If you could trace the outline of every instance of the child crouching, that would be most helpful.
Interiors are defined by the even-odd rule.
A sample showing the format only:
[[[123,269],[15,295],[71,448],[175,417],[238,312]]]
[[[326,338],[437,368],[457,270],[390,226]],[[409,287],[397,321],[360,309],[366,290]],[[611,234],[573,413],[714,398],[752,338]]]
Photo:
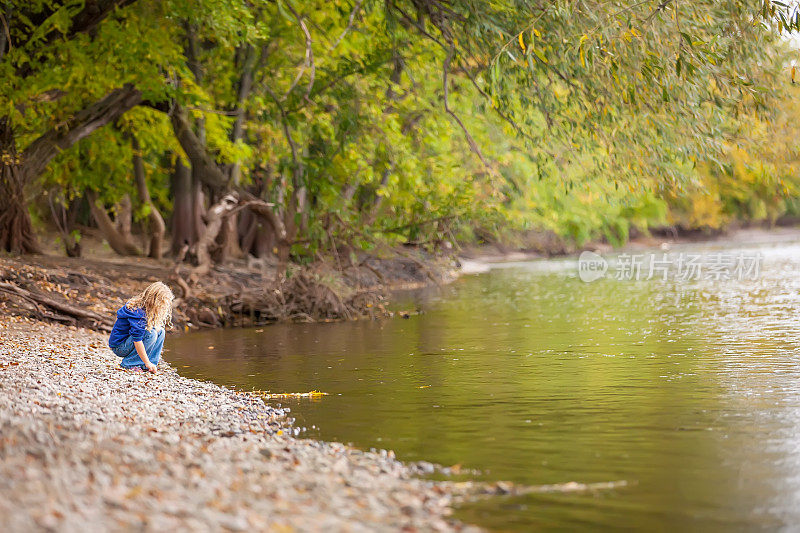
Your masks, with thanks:
[[[156,282],[147,287],[142,293],[132,298],[116,312],[116,320],[109,338],[109,346],[116,355],[122,358],[121,364],[122,368],[140,371],[146,370],[155,373],[160,360],[164,342],[165,328],[171,326],[171,313],[174,296],[169,288],[163,282]]]

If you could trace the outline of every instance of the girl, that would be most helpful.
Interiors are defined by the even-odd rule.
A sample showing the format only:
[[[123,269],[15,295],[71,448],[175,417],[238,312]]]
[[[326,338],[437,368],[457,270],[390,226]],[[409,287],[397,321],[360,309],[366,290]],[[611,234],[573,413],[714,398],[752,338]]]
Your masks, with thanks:
[[[121,367],[141,372],[145,370],[155,373],[159,362],[164,343],[165,327],[171,326],[171,313],[174,296],[170,289],[162,282],[157,282],[150,285],[140,294],[128,300],[126,304],[117,311],[116,320],[109,338],[109,346],[116,355],[122,358]]]

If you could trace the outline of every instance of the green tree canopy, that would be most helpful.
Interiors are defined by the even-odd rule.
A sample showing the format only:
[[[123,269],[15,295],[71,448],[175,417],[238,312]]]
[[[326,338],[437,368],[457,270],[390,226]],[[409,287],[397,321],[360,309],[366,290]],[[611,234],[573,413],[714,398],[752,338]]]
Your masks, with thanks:
[[[200,242],[209,209],[232,190],[249,202],[251,228],[217,228],[223,249],[254,249],[247,232],[264,233],[264,246],[303,255],[341,239],[363,247],[378,239],[416,239],[417,233],[453,232],[448,220],[492,220],[514,206],[529,205],[542,180],[567,192],[605,180],[597,193],[608,200],[629,189],[629,201],[638,202],[642,188],[665,192],[692,180],[697,162],[720,158],[743,117],[766,117],[775,107],[786,52],[778,35],[800,28],[798,8],[776,1],[529,2],[452,0],[326,1],[167,0],[25,1],[1,2],[0,61],[0,148],[4,158],[0,180],[0,244],[8,251],[36,251],[27,205],[32,192],[55,187],[63,204],[87,196],[99,218],[106,206],[141,193],[140,180],[129,180],[137,159],[151,194],[134,213],[143,220],[156,208],[193,222],[172,236],[191,243]],[[189,167],[187,186],[181,185],[182,164]]]

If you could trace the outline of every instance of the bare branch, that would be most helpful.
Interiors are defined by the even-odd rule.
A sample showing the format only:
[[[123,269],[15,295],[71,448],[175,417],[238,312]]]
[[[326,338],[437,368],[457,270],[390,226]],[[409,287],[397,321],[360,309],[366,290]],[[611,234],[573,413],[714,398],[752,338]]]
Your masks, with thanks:
[[[447,55],[443,64],[443,101],[445,112],[450,115],[462,130],[472,151],[476,154],[484,166],[491,171],[492,167],[488,164],[476,142],[467,129],[461,120],[449,106],[449,93],[448,80],[450,65],[455,53],[455,47],[451,46],[448,51]]]
[[[13,50],[12,41],[8,24],[6,19],[3,13],[0,13],[0,20],[2,21],[3,27],[7,41],[9,51]],[[0,51],[4,53],[5,45]],[[0,58],[4,55],[0,52]]]
[[[648,17],[644,20],[643,24],[647,24],[659,13],[664,10],[667,6],[672,0],[664,0],[658,5]]]
[[[269,87],[265,86],[265,90],[273,99],[278,107],[281,117],[281,122],[284,135],[290,147],[293,162],[295,169],[299,169],[299,161],[297,147],[289,129],[287,119],[286,112],[281,102]]]
[[[290,3],[286,3],[288,8],[296,18],[305,36],[305,58],[303,67],[301,68],[290,87],[280,100],[285,100],[297,85],[307,69],[311,68],[310,77],[304,98],[308,99],[314,84],[316,71],[312,47],[313,42],[308,28],[303,19]]]
[[[363,0],[358,0],[355,5],[349,16],[348,23],[346,27],[341,34],[333,44],[330,48],[332,52],[340,43],[352,27],[357,13],[360,9],[362,4],[363,4]]]

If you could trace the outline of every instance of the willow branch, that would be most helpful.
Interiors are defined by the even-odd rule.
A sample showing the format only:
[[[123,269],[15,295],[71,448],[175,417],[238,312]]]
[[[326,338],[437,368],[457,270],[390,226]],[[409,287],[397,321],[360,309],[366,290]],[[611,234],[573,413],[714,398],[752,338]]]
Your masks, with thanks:
[[[348,23],[346,27],[331,47],[332,52],[340,43],[352,27],[357,13],[360,9],[362,4],[363,4],[363,0],[358,0],[355,5],[349,16]]]
[[[449,107],[449,93],[448,80],[450,65],[455,53],[455,49],[452,45],[448,51],[447,55],[443,64],[443,101],[445,112],[450,115],[462,130],[471,149],[478,157],[482,163],[486,168],[491,170],[490,166],[484,157],[478,145],[456,113]]]
[[[298,84],[306,70],[310,68],[310,77],[305,96],[308,100],[315,81],[316,68],[312,48],[313,43],[311,35],[305,22],[290,3],[287,3],[287,7],[295,17],[305,36],[305,57],[303,66],[298,73],[290,87],[280,100],[285,100]]]

